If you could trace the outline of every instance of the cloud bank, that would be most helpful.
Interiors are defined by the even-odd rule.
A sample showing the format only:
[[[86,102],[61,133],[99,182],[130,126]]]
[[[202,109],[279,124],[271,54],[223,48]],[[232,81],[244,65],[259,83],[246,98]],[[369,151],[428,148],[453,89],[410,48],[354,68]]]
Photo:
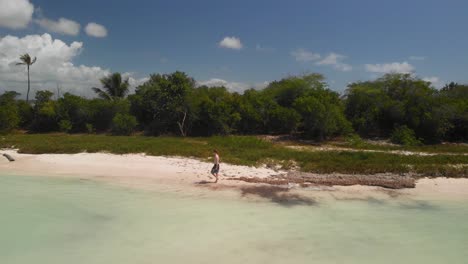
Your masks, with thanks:
[[[297,61],[302,62],[310,62],[314,61],[316,65],[324,65],[331,66],[335,69],[341,71],[352,71],[352,66],[341,61],[347,58],[346,56],[332,52],[327,55],[328,56],[323,57],[318,53],[314,53],[304,49],[296,49],[289,54]]]
[[[53,91],[60,85],[62,92],[72,92],[79,95],[86,96],[92,96],[91,87],[100,85],[99,79],[109,74],[110,71],[97,66],[74,65],[73,61],[80,53],[83,48],[83,42],[74,42],[67,44],[59,39],[53,39],[50,34],[44,34],[42,35],[29,35],[22,38],[8,35],[0,39],[0,92],[8,90],[13,90],[18,92],[25,96],[27,88],[27,82],[26,67],[15,65],[19,60],[19,56],[25,53],[29,53],[33,57],[37,57],[37,62],[31,66],[31,88],[33,97],[35,91],[46,89]]]
[[[217,78],[213,78],[205,81],[197,81],[197,86],[217,87],[222,86],[226,87],[229,91],[233,92],[237,92],[241,93],[248,89],[254,88],[255,89],[262,89],[268,86],[269,82],[250,84],[238,82],[231,82],[221,79]]]
[[[366,71],[376,73],[411,73],[415,70],[414,66],[413,66],[407,62],[401,62],[403,63],[396,62],[392,62],[394,63],[376,64],[365,64],[365,67]]]
[[[427,82],[430,82],[432,86],[436,87],[437,88],[441,88],[443,86],[443,82],[439,77],[433,76],[429,76],[431,77],[423,77],[422,79]]]
[[[323,59],[317,62],[316,64],[319,65],[327,65],[331,66],[337,70],[342,71],[350,71],[352,70],[352,66],[344,63],[341,61],[343,60],[347,57],[346,56],[335,53],[332,52]]]
[[[19,29],[27,27],[31,20],[34,10],[34,6],[27,0],[0,0],[0,27],[3,27],[11,29]]]
[[[80,28],[80,24],[72,20],[67,19],[65,18],[61,18],[57,21],[55,21],[45,18],[43,18],[36,21],[40,26],[49,31],[53,32],[67,35],[76,36],[79,34]]]

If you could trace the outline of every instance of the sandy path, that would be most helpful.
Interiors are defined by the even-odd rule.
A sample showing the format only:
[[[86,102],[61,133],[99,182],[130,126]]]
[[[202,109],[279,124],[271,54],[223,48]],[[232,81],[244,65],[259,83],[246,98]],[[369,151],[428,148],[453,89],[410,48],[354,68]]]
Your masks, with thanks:
[[[401,155],[410,156],[414,155],[415,156],[426,156],[447,155],[451,156],[454,155],[458,155],[467,156],[468,153],[442,153],[420,152],[400,150],[382,150],[360,149],[355,149],[342,147],[332,146],[308,146],[288,145],[284,146],[291,149],[303,151],[313,151],[317,152],[322,151],[336,151],[359,152],[382,153]]]

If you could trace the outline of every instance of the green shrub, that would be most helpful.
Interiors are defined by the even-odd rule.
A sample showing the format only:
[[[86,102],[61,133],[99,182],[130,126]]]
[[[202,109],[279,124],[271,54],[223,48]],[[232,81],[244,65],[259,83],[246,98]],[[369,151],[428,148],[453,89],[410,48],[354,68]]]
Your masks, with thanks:
[[[25,101],[21,100],[17,100],[18,112],[18,113],[20,117],[20,122],[19,127],[23,129],[28,129],[33,119],[33,108],[30,104]]]
[[[345,137],[345,142],[350,146],[357,147],[364,146],[365,144],[364,140],[357,134],[353,133],[350,133],[349,135]]]
[[[17,127],[20,122],[20,117],[18,112],[18,108],[14,100],[18,93],[12,92],[6,92],[0,96],[0,133],[5,133],[9,132]]]
[[[9,132],[17,127],[20,121],[20,119],[16,109],[14,106],[1,106],[0,109],[0,132],[3,133]]]
[[[52,100],[53,93],[49,91],[37,91],[36,93],[33,114],[33,118],[30,129],[34,132],[44,132],[59,131],[59,116],[57,112],[57,101]]]
[[[414,146],[421,145],[421,140],[417,139],[414,131],[406,126],[401,126],[396,128],[395,128],[392,134],[390,139],[392,143],[404,145],[409,146]]]
[[[92,124],[88,123],[85,124],[87,133],[91,134],[95,132],[94,126]]]
[[[59,123],[59,127],[60,131],[68,133],[72,130],[72,125],[71,121],[67,120],[61,120]]]
[[[131,115],[118,113],[119,114],[116,114],[112,121],[112,134],[117,135],[129,135],[133,132],[135,127],[137,126],[137,122],[135,117]]]

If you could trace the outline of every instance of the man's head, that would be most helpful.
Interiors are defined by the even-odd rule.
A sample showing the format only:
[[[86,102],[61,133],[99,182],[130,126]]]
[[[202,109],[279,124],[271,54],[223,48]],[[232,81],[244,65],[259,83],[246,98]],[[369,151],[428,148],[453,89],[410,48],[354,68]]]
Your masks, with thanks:
[[[213,151],[213,153],[218,154],[218,152],[215,148]]]

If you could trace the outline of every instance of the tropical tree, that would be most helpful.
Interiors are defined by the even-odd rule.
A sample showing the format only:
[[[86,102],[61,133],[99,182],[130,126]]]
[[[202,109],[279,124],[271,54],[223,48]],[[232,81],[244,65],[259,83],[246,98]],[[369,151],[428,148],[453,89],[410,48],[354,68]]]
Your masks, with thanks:
[[[194,79],[181,72],[177,71],[170,74],[152,74],[149,80],[136,88],[135,94],[129,96],[132,112],[138,118],[138,123],[143,124],[147,134],[156,135],[168,133],[170,134],[179,133],[183,136],[187,135],[193,116],[192,106],[190,98],[195,85]]]
[[[54,94],[52,92],[45,90],[37,91],[35,97],[35,102],[33,112],[33,118],[30,129],[34,132],[44,132],[57,131],[59,127],[58,120],[59,122],[59,117],[57,114],[57,102],[52,99]]]
[[[394,73],[387,74],[373,81],[360,82],[349,84],[346,93],[347,98],[345,112],[348,118],[352,123],[357,132],[364,136],[371,136],[386,137],[392,134],[397,128],[405,126],[415,132],[416,138],[421,139],[426,143],[434,143],[438,142],[444,138],[446,134],[452,127],[450,120],[453,111],[460,113],[456,107],[452,108],[450,102],[450,98],[446,96],[452,88],[449,87],[441,92],[430,86],[430,83],[410,74],[403,74]],[[460,96],[464,92],[455,92],[456,96]],[[452,87],[456,87],[455,83]]]
[[[17,103],[16,105],[15,99],[19,94],[13,91],[8,91],[0,95],[0,134],[3,133],[9,132],[17,127],[20,122],[20,118]]]
[[[36,62],[37,58],[35,56],[33,60],[30,55],[27,53],[20,56],[20,58],[21,62],[19,62],[15,65],[25,65],[27,66],[28,80],[28,85],[27,96],[26,101],[28,102],[29,101],[30,83],[30,66],[34,64]]]
[[[124,98],[128,94],[129,90],[129,78],[122,79],[121,73],[114,73],[101,79],[100,81],[103,87],[102,89],[94,87],[91,89],[101,98],[107,100],[114,100],[120,98]]]
[[[198,136],[209,136],[217,134],[226,135],[235,132],[235,128],[238,122],[241,118],[239,113],[236,111],[237,105],[238,94],[229,92],[225,87],[211,87],[201,86],[193,90],[188,98],[191,103],[192,111],[192,134]]]

